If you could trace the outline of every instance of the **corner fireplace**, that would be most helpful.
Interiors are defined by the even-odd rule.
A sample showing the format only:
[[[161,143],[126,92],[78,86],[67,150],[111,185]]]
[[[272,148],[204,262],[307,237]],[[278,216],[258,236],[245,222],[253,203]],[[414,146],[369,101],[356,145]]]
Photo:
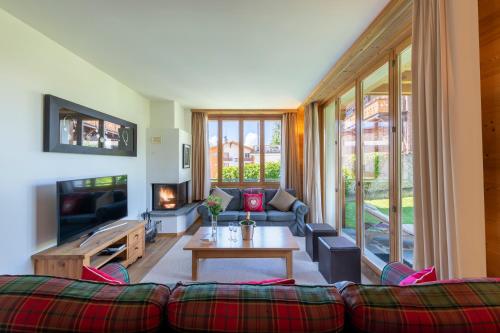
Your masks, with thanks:
[[[180,208],[188,203],[188,182],[184,182],[179,184],[152,184],[152,210],[174,210]]]

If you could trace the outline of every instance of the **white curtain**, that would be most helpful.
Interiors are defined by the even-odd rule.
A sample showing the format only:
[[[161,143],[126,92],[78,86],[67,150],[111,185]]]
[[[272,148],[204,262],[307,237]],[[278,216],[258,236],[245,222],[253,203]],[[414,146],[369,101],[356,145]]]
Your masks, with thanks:
[[[303,196],[304,202],[309,206],[308,223],[323,223],[322,205],[321,198],[320,154],[319,127],[318,107],[317,103],[312,103],[305,108],[304,115],[304,169],[303,192]]]
[[[440,278],[450,278],[456,275],[457,267],[456,215],[455,217],[456,196],[454,188],[454,171],[452,163],[453,145],[451,117],[453,112],[450,104],[453,93],[452,77],[453,75],[450,60],[446,10],[446,0],[414,0],[413,5],[412,65],[413,75],[413,110],[414,156],[415,264],[417,270],[434,264]]]

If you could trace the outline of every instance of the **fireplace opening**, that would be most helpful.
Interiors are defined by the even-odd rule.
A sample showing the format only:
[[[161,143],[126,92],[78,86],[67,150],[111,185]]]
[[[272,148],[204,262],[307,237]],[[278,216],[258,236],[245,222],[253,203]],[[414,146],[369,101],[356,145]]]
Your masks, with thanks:
[[[188,187],[187,189],[188,182],[184,182],[179,184],[152,184],[152,188],[153,194],[152,196],[153,210],[171,210],[180,208],[188,203]]]

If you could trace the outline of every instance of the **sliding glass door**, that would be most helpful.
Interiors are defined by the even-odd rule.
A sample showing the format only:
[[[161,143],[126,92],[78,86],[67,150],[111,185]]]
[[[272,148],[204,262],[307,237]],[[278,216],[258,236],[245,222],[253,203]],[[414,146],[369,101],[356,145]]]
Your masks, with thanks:
[[[356,242],[356,206],[356,177],[356,165],[357,161],[356,157],[357,135],[356,106],[356,91],[354,86],[339,98],[339,117],[340,165],[340,210],[340,217],[342,234]]]
[[[400,160],[399,203],[401,208],[399,211],[399,218],[401,223],[400,236],[400,255],[404,263],[412,267],[414,263],[414,227],[413,172],[413,165],[412,120],[413,116],[412,109],[412,87],[411,64],[411,46],[407,46],[402,52],[398,54],[398,83],[399,126]]]
[[[389,53],[384,61],[358,77],[354,77],[352,86],[337,96],[336,101],[337,108],[336,113],[338,136],[337,163],[338,167],[336,171],[338,188],[337,205],[337,225],[343,236],[351,238],[362,250],[363,256],[374,267],[380,269],[387,263],[394,260],[402,261],[409,266],[413,265],[414,234],[413,185],[413,157],[412,114],[411,46],[408,42]]]
[[[390,184],[389,177],[390,173],[389,148],[389,64],[385,63],[365,78],[362,82],[362,119],[361,123],[362,179],[363,192],[362,196],[363,202],[362,227],[364,242],[364,254],[379,267],[390,260],[390,220],[389,216],[390,198],[389,188]]]

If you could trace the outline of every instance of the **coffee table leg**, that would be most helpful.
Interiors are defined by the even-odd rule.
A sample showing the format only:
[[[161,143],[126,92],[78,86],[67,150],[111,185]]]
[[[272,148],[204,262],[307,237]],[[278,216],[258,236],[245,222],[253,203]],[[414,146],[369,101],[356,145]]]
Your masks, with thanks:
[[[286,264],[287,278],[289,279],[293,278],[293,257],[292,252],[287,252],[286,257],[285,255]]]
[[[197,281],[198,277],[198,254],[196,251],[192,251],[192,279],[193,281]]]

